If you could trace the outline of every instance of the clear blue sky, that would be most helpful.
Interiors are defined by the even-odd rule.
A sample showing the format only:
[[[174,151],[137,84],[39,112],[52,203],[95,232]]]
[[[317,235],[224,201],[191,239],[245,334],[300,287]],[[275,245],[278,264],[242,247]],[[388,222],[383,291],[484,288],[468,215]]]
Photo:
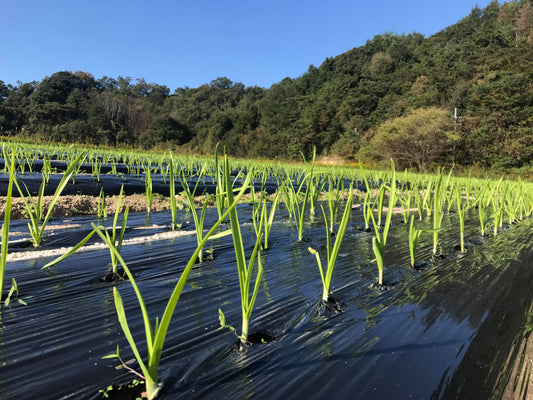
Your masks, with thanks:
[[[462,19],[477,5],[483,9],[491,0],[268,0],[126,0],[0,0],[0,79],[7,83],[40,81],[45,77],[62,70],[89,72],[95,76],[144,78],[148,81],[168,86],[172,92],[179,87],[197,87],[222,75],[246,85],[268,87],[286,77],[296,78],[306,72],[311,63],[318,67],[326,57],[332,57],[364,44],[375,35],[389,31],[397,34],[419,32],[427,37]]]

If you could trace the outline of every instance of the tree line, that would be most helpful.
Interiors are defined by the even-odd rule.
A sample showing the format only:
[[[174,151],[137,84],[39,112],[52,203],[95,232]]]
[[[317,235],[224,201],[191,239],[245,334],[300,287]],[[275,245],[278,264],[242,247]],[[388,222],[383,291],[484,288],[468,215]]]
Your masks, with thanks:
[[[217,143],[224,145],[228,154],[236,156],[275,159],[294,159],[311,155],[314,147],[321,155],[337,155],[347,159],[371,161],[393,157],[400,166],[424,169],[432,165],[456,163],[491,168],[510,168],[531,165],[533,156],[533,0],[518,0],[500,4],[495,0],[483,9],[476,7],[461,21],[427,38],[418,33],[397,35],[390,33],[378,34],[364,45],[324,61],[318,68],[312,65],[301,77],[285,79],[269,88],[249,87],[222,77],[196,88],[178,88],[172,94],[167,86],[127,77],[97,79],[88,72],[59,71],[39,82],[8,84],[0,81],[0,135],[61,142],[114,146],[171,149],[178,152],[212,154]],[[460,118],[454,121],[453,112],[456,107]]]

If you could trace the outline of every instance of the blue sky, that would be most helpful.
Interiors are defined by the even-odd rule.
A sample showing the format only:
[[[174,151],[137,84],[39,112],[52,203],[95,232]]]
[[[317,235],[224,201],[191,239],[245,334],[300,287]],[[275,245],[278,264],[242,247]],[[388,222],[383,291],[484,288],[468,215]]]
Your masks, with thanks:
[[[88,72],[96,76],[144,78],[148,81],[168,86],[172,92],[179,87],[197,87],[222,75],[246,85],[268,87],[286,77],[296,78],[306,72],[311,63],[318,67],[326,57],[332,57],[364,44],[375,35],[389,31],[397,34],[419,32],[427,37],[462,19],[477,5],[483,9],[491,0],[328,0],[239,0],[235,1],[209,0],[32,0],[0,0],[0,79],[7,83],[38,81],[56,72],[64,70]]]

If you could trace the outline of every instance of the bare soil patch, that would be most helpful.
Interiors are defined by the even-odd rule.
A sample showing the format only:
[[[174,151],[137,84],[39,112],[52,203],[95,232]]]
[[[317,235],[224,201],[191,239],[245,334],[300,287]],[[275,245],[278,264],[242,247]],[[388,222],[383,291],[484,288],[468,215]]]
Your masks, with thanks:
[[[96,215],[98,208],[98,197],[83,195],[64,195],[59,198],[52,212],[52,216],[56,218],[85,215]],[[140,212],[147,211],[147,203],[145,195],[133,195],[129,196],[124,196],[122,200],[123,205],[123,209],[128,205],[131,212]],[[22,198],[12,197],[11,220],[29,218],[24,208],[24,204]],[[168,198],[158,196],[154,196],[152,207],[152,211],[161,211],[168,210],[170,206],[170,202]],[[105,198],[106,206],[106,211],[110,214],[115,213],[118,196],[113,196]],[[0,218],[3,218],[5,212],[6,198],[1,196],[0,201]],[[44,196],[43,200],[45,213],[48,208],[52,200],[53,196]]]

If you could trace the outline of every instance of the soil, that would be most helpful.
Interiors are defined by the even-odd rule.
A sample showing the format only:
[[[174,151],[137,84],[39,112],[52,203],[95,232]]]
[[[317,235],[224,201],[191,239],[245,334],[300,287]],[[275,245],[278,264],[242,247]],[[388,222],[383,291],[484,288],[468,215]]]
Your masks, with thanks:
[[[82,195],[63,195],[59,199],[54,208],[52,214],[53,218],[70,217],[84,215],[96,215],[98,208],[99,198],[94,196]],[[128,205],[130,212],[147,212],[147,201],[145,195],[136,194],[136,195],[123,196],[121,213]],[[11,218],[12,220],[29,218],[24,208],[24,204],[21,198],[15,197],[12,199]],[[151,211],[154,212],[170,210],[170,203],[169,199],[161,196],[154,196]],[[109,215],[115,212],[118,199],[118,196],[106,197],[106,210]],[[6,197],[0,197],[0,218],[3,218],[5,211]],[[53,196],[44,196],[43,200],[44,210],[47,210],[52,200]]]
[[[318,311],[318,315],[330,315],[339,314],[344,312],[344,310],[340,302],[333,298],[334,297],[329,296],[328,301],[323,301],[325,300],[320,301],[320,305]]]
[[[56,203],[52,213],[52,217],[56,218],[80,216],[83,215],[97,215],[99,201],[99,197],[84,195],[62,195]],[[123,196],[121,201],[122,205],[120,212],[123,212],[128,205],[130,212],[147,212],[147,200],[145,195],[141,194],[134,194],[132,195]],[[24,208],[24,203],[22,199],[18,197],[12,197],[11,220],[26,219],[29,217]],[[164,196],[154,195],[151,207],[151,212],[157,212],[170,210],[170,199]],[[118,199],[117,195],[105,197],[107,215],[111,215],[115,213]],[[195,197],[195,207],[200,209],[208,196],[203,195]],[[185,208],[186,199],[180,195],[176,195],[176,202],[179,210]],[[3,219],[5,213],[6,197],[0,197],[0,218]],[[43,196],[43,207],[46,212],[53,198],[52,196]],[[241,203],[251,202],[251,194],[245,194],[241,199]],[[215,207],[214,200],[209,200],[208,207]],[[256,194],[257,199],[260,194]]]

